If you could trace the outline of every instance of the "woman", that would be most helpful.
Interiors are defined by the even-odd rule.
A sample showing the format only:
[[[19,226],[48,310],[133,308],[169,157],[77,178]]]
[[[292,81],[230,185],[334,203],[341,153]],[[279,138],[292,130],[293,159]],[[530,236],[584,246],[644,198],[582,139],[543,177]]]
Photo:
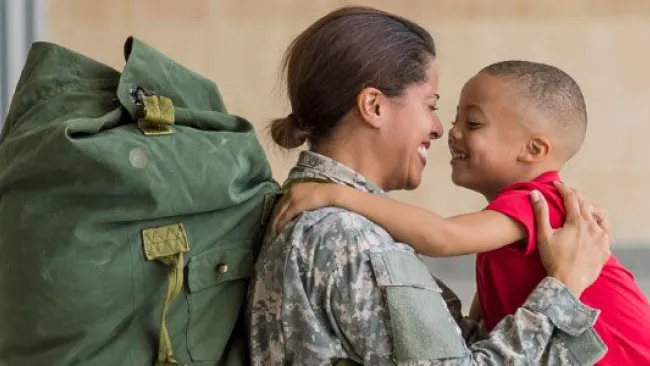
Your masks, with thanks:
[[[570,192],[563,188],[568,207],[576,217],[560,231],[552,231],[546,223],[543,201],[537,201],[540,251],[549,274],[517,313],[504,319],[486,339],[471,344],[465,343],[474,328],[471,322],[461,317],[459,301],[435,278],[409,246],[394,242],[385,231],[362,216],[332,207],[309,212],[284,227],[278,235],[268,234],[257,263],[250,295],[249,314],[252,363],[256,365],[330,365],[341,359],[370,365],[401,364],[487,365],[514,364],[573,364],[594,363],[606,350],[592,328],[598,312],[582,304],[577,297],[597,276],[608,254],[609,236]],[[334,182],[379,195],[394,189],[413,189],[419,186],[430,143],[442,136],[442,126],[436,114],[438,95],[438,69],[434,44],[429,32],[407,19],[369,8],[349,7],[332,12],[316,22],[295,39],[286,54],[287,90],[293,113],[271,124],[272,139],[283,148],[295,148],[307,141],[311,150],[302,152],[286,184],[304,181]]]

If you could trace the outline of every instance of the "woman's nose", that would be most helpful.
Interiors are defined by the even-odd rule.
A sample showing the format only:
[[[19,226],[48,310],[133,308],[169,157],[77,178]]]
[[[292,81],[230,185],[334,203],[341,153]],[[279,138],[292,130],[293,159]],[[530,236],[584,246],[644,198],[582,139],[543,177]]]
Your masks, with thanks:
[[[431,139],[434,140],[438,139],[442,137],[444,133],[444,130],[441,122],[438,118],[434,118],[434,125],[431,134]]]

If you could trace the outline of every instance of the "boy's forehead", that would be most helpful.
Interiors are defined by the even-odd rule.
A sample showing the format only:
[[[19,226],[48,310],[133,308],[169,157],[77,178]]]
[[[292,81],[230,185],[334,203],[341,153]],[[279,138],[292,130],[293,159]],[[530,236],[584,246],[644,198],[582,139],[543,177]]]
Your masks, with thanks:
[[[510,128],[515,124],[519,125],[521,121],[525,117],[521,113],[527,113],[529,101],[524,97],[518,94],[515,86],[513,86],[514,81],[487,75],[478,74],[467,82],[462,90],[457,113],[470,113],[477,116],[483,116],[489,118],[491,122]]]
[[[502,78],[495,77],[479,73],[466,82],[461,92],[459,106],[464,108],[469,107],[481,107],[482,105],[503,102],[513,105],[518,99],[513,91],[512,81],[505,80]]]

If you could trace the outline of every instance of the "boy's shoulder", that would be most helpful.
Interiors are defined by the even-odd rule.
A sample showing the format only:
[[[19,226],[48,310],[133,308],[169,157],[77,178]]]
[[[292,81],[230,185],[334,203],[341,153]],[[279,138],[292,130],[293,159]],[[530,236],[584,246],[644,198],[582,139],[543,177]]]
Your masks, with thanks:
[[[553,184],[554,181],[561,181],[558,172],[550,171],[542,174],[532,180],[516,182],[507,186],[498,193],[490,202],[490,206],[508,206],[525,209],[524,211],[532,213],[532,205],[530,201],[530,193],[535,190],[541,193],[544,197],[549,205],[551,211],[556,210],[563,214],[564,210],[563,200],[558,191]]]
[[[533,190],[539,191],[544,197],[548,204],[550,219],[550,223],[553,228],[557,228],[563,225],[565,217],[565,211],[562,198],[552,182],[557,175],[552,175],[548,174],[545,179],[537,179],[529,181],[518,182],[508,186],[504,189],[492,199],[485,209],[498,212],[507,216],[518,223],[526,230],[527,236],[524,242],[525,253],[531,253],[535,247],[536,230],[535,213],[530,199],[530,195]],[[542,174],[541,178],[545,178]]]

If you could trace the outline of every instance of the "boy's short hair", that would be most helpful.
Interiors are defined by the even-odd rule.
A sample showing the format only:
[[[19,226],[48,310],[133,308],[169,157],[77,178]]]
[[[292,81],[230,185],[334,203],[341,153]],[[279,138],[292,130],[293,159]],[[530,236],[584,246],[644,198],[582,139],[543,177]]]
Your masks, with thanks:
[[[587,113],[585,100],[579,85],[570,75],[558,68],[550,65],[536,62],[516,60],[511,60],[494,63],[482,69],[481,73],[511,81],[515,83],[519,95],[527,99],[532,105],[549,118],[554,125],[552,125],[554,145],[561,150],[566,161],[580,149],[585,137],[587,122]]]

